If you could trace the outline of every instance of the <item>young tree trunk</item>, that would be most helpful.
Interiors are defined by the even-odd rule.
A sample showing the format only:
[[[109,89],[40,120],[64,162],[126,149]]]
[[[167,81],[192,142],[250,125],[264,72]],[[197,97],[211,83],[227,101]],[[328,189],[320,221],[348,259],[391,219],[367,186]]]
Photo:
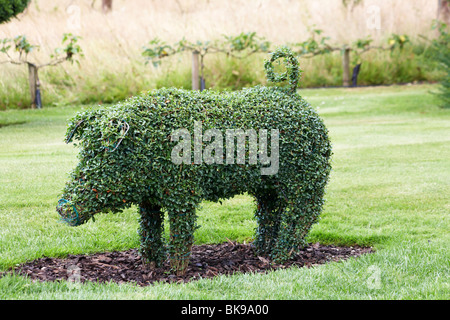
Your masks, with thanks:
[[[201,55],[200,60],[200,71],[201,69],[200,76],[200,91],[202,91],[206,89],[206,85],[204,75],[204,62],[203,64],[204,55]]]
[[[111,11],[112,11],[112,0],[102,0],[102,10],[104,14],[105,12],[105,14]]]
[[[450,23],[450,12],[449,1],[447,0],[438,0],[438,5],[437,20],[445,23],[448,24]]]
[[[350,48],[344,48],[343,57],[343,86],[345,87],[349,87],[350,85]]]
[[[357,64],[353,69],[352,80],[352,85],[353,87],[357,87],[357,81],[361,66],[361,63]]]
[[[38,70],[37,66],[31,63],[28,63],[29,84],[31,97],[31,108],[35,110],[37,106],[36,101],[36,92],[38,88],[38,84],[39,80],[38,75]]]

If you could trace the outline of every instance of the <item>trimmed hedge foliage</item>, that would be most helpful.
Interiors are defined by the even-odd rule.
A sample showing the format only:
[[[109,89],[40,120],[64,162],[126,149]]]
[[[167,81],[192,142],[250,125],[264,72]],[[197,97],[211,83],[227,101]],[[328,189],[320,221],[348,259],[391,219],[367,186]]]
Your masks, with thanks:
[[[79,140],[79,164],[72,172],[57,208],[63,220],[74,226],[82,224],[100,212],[118,212],[135,204],[139,206],[140,222],[141,256],[148,262],[159,265],[166,260],[168,252],[174,272],[183,273],[187,266],[196,228],[196,209],[203,200],[217,201],[247,192],[255,197],[258,206],[255,214],[258,224],[254,242],[259,254],[283,262],[305,244],[305,237],[321,212],[324,193],[330,170],[331,146],[325,125],[313,108],[291,88],[297,85],[299,72],[298,63],[288,49],[283,47],[273,53],[272,57],[287,57],[289,61],[288,78],[291,86],[287,88],[258,86],[235,92],[191,91],[172,88],[156,90],[130,99],[114,106],[79,113],[70,121],[65,141]],[[261,157],[257,164],[246,162],[242,164],[194,164],[196,154],[191,158],[192,163],[174,164],[171,155],[178,143],[171,138],[175,130],[183,128],[192,134],[195,129],[195,122],[201,125],[203,130],[218,129],[225,137],[227,129],[253,129],[258,133],[260,129],[279,130],[279,171],[272,175],[261,175]],[[164,211],[168,214],[170,226],[170,238],[167,244],[163,236]],[[224,149],[234,147],[224,141]],[[289,78],[289,74],[296,74],[297,78]],[[203,153],[208,145],[203,144]]]
[[[6,22],[10,21],[9,20],[25,10],[28,5],[30,1],[31,0],[0,0],[0,24]]]

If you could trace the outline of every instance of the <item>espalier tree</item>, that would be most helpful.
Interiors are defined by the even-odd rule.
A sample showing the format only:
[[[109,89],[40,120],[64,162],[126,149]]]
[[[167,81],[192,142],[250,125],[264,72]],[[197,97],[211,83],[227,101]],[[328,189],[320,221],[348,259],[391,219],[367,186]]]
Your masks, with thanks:
[[[306,244],[305,237],[318,218],[323,206],[325,189],[331,168],[330,159],[332,151],[326,127],[317,113],[296,91],[301,72],[297,60],[288,47],[281,47],[275,51],[265,63],[268,81],[285,82],[286,86],[257,86],[234,92],[194,91],[173,88],[155,90],[109,107],[80,112],[70,121],[65,141],[79,140],[79,164],[72,172],[56,208],[63,221],[72,226],[81,225],[99,213],[116,213],[137,204],[140,218],[140,253],[144,261],[158,267],[169,258],[174,272],[182,275],[187,268],[196,229],[196,211],[203,200],[218,201],[246,192],[255,198],[257,205],[255,213],[257,224],[254,243],[258,254],[268,257],[277,262],[286,261]],[[274,62],[278,59],[283,59],[286,71],[281,74],[275,73]],[[170,226],[169,240],[164,237],[164,216],[167,212]]]
[[[357,78],[361,67],[363,54],[372,50],[390,50],[391,52],[395,50],[402,50],[406,44],[410,42],[408,35],[401,35],[393,34],[389,37],[387,45],[373,45],[373,40],[369,37],[358,39],[349,44],[334,44],[330,43],[330,37],[323,35],[323,30],[313,28],[310,30],[311,36],[305,41],[287,44],[297,56],[301,58],[311,58],[316,56],[338,51],[342,53],[343,86],[347,87],[351,85],[356,86],[357,84]],[[353,63],[354,65],[352,78],[350,75],[351,53],[353,53]]]
[[[244,58],[256,53],[261,53],[268,52],[270,48],[270,42],[259,36],[253,31],[248,33],[243,33],[233,36],[225,36],[221,39],[217,39],[212,41],[199,41],[193,42],[183,39],[171,45],[157,38],[150,41],[141,54],[146,58],[147,62],[152,62],[153,66],[158,66],[164,58],[185,52],[191,52],[192,56],[192,90],[205,89],[204,64],[204,60],[207,55],[213,54],[222,53],[235,58]]]
[[[17,65],[27,65],[28,68],[29,84],[31,99],[31,108],[42,108],[40,89],[40,82],[38,73],[40,69],[50,66],[55,66],[66,61],[73,62],[79,62],[75,59],[79,56],[83,56],[82,50],[78,43],[79,37],[73,35],[69,33],[63,35],[62,43],[64,47],[55,49],[48,62],[40,64],[31,60],[29,56],[32,51],[39,48],[39,46],[30,44],[25,35],[18,36],[12,39],[0,39],[0,55],[4,56],[6,60],[0,60],[0,64],[9,63]]]
[[[10,21],[13,18],[24,11],[28,5],[30,1],[31,0],[0,0],[0,24]]]
[[[223,39],[219,39],[212,41],[203,41],[191,42],[184,39],[171,45],[157,38],[152,40],[144,47],[143,56],[155,66],[159,65],[163,59],[184,52],[188,51],[192,52],[192,90],[205,89],[204,68],[205,68],[204,61],[206,55],[210,54],[223,53],[230,57],[241,58],[257,53],[269,52],[271,46],[270,42],[264,38],[260,37],[254,32],[244,33],[234,36],[224,36]],[[392,34],[386,46],[376,46],[372,44],[373,40],[369,37],[358,39],[349,44],[334,44],[330,43],[330,37],[323,35],[322,29],[310,28],[310,37],[301,42],[288,43],[286,46],[290,47],[296,56],[300,58],[309,58],[338,51],[342,53],[343,86],[357,85],[357,78],[361,67],[363,54],[371,50],[391,50],[402,49],[409,40],[408,36],[402,35]],[[354,67],[353,70],[353,76],[350,76],[351,54],[352,53]],[[347,5],[357,4],[358,1],[350,1]]]

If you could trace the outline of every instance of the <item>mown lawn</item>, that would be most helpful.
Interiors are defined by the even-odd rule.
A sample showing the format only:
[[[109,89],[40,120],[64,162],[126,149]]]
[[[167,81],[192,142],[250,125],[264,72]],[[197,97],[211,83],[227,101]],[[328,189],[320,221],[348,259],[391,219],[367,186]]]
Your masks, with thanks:
[[[342,262],[300,269],[283,270],[264,275],[244,274],[206,279],[185,284],[157,284],[146,287],[127,285],[87,283],[76,287],[65,282],[49,283],[34,283],[21,276],[5,276],[0,279],[0,299],[449,299],[450,241],[450,110],[439,109],[437,99],[429,92],[438,88],[431,85],[415,85],[371,88],[302,90],[301,94],[316,107],[328,126],[334,148],[333,169],[327,193],[325,210],[309,236],[309,241],[343,245],[372,245],[377,253]],[[68,173],[76,163],[76,148],[63,142],[67,120],[84,106],[0,112],[0,272],[17,264],[44,256],[59,257],[74,254],[127,249],[138,246],[136,207],[115,215],[103,215],[81,227],[71,228],[59,222],[55,207]],[[219,204],[205,202],[199,214],[201,228],[196,233],[196,243],[219,243],[227,240],[251,241],[255,224],[253,213],[254,203],[250,197],[243,195]]]

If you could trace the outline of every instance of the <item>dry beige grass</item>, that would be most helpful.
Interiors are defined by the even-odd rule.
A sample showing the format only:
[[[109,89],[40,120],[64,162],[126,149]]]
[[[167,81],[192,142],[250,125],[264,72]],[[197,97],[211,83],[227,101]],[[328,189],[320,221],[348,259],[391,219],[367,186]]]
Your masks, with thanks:
[[[11,22],[0,26],[0,38],[13,37],[20,34],[26,34],[30,42],[39,44],[41,49],[33,54],[33,58],[43,63],[55,47],[59,46],[62,34],[66,32],[72,32],[83,37],[80,43],[86,56],[82,64],[82,77],[96,77],[103,69],[117,73],[126,72],[134,66],[139,68],[143,61],[141,56],[142,46],[154,37],[158,37],[170,43],[185,37],[190,40],[202,40],[218,38],[223,34],[230,35],[253,31],[275,43],[295,42],[304,40],[309,36],[308,27],[314,25],[321,29],[337,43],[351,42],[355,39],[370,35],[377,41],[383,41],[392,33],[405,33],[413,37],[419,34],[429,34],[431,20],[436,17],[437,1],[423,0],[363,0],[362,4],[345,8],[340,0],[157,0],[113,0],[113,11],[105,16],[100,9],[101,0],[33,0],[27,11]],[[7,82],[16,81],[25,77],[26,69],[10,65],[0,65],[0,90],[6,90]],[[64,64],[62,70],[78,77],[80,73],[75,71],[76,66]],[[379,12],[379,29],[373,29],[377,22],[377,12]]]
[[[344,7],[341,0],[163,0],[114,0],[114,11],[105,17],[99,9],[100,0],[95,1],[94,9],[91,5],[94,0],[32,0],[31,6],[19,19],[0,27],[0,36],[12,36],[22,32],[44,44],[50,44],[60,37],[61,32],[75,32],[84,36],[87,41],[103,41],[108,42],[117,38],[127,44],[139,44],[155,36],[171,41],[177,40],[184,36],[193,40],[211,38],[226,34],[233,34],[245,31],[255,31],[275,41],[287,41],[300,40],[307,35],[307,26],[315,24],[333,38],[339,41],[355,39],[370,34],[375,37],[393,33],[406,33],[410,35],[428,32],[431,19],[436,18],[437,0],[364,0],[360,5]],[[380,10],[380,30],[370,29],[370,22],[373,17],[370,9],[374,6]]]

